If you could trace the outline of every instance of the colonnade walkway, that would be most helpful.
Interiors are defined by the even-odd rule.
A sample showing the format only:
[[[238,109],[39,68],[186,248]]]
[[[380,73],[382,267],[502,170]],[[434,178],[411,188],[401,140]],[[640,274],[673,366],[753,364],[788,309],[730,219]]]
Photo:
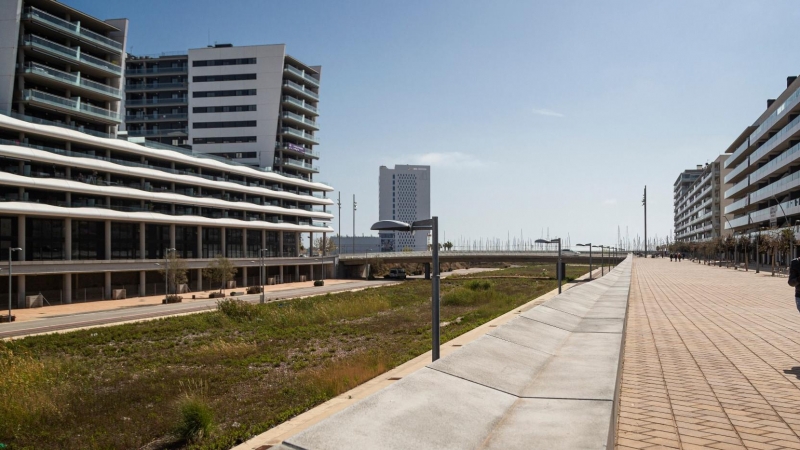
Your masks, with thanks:
[[[634,258],[625,344],[617,438],[617,450],[666,448],[759,449],[800,449],[800,314],[795,307],[794,289],[788,286],[786,278],[697,264],[687,260],[678,263],[663,259]]]

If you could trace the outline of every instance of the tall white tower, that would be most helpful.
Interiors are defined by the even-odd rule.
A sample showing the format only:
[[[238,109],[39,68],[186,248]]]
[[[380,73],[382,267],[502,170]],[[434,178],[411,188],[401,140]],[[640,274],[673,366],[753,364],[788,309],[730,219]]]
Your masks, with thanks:
[[[430,166],[414,165],[396,165],[393,170],[381,165],[379,180],[379,220],[397,220],[409,223],[418,220],[430,218]],[[427,237],[425,232],[417,232],[413,234],[405,232],[380,232],[382,251],[427,250]]]

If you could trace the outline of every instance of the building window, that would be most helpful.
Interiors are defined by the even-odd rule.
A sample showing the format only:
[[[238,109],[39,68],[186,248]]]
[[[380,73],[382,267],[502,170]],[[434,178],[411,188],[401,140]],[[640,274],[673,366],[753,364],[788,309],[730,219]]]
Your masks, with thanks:
[[[53,260],[65,260],[64,247],[64,220],[26,219],[26,241],[25,246],[26,259],[34,261]]]
[[[23,244],[26,246],[28,244],[18,242],[18,229],[17,231],[18,222],[17,218],[2,217],[4,218],[0,218],[0,251],[6,251],[10,247],[23,247]],[[19,260],[18,252],[12,252],[12,259],[15,261]]]
[[[293,232],[283,232],[283,257],[297,257],[297,235]]]
[[[175,247],[178,256],[182,258],[197,258],[197,227],[191,226],[176,226],[176,238]]]
[[[244,89],[240,90],[228,90],[206,91],[197,91],[193,92],[193,98],[206,98],[221,97],[244,96],[251,96],[256,95],[256,89]]]
[[[232,136],[230,137],[219,137],[197,138],[193,138],[193,144],[216,144],[239,143],[253,143],[257,142],[257,136]]]
[[[104,259],[105,255],[105,226],[104,222],[77,221],[72,221],[72,260],[91,260]]]
[[[262,234],[261,230],[247,230],[247,239],[246,257],[251,258],[259,258],[259,251],[262,247]]]
[[[266,231],[266,241],[264,247],[267,251],[263,253],[265,257],[275,257],[279,256],[278,252],[279,248],[279,232],[275,231]]]
[[[226,229],[226,257],[231,258],[244,258],[243,245],[243,230],[239,229]]]
[[[229,106],[219,106],[197,107],[193,107],[193,113],[210,113],[233,112],[238,112],[257,111],[257,105],[231,105]]]
[[[231,121],[209,122],[194,122],[192,126],[196,129],[228,128],[255,127],[257,123],[254,119],[249,121]]]
[[[255,80],[258,76],[254,73],[249,73],[247,74],[234,74],[220,75],[198,76],[194,76],[192,80],[194,82],[211,82],[230,81],[251,80]]]
[[[165,257],[165,250],[170,247],[169,225],[161,225],[147,224],[145,233],[146,257],[148,259],[161,259]]]
[[[257,58],[238,58],[236,59],[226,59],[204,60],[199,60],[193,61],[193,67],[223,66],[232,65],[241,65],[256,64]]]
[[[204,227],[202,231],[203,239],[202,258],[214,258],[222,254],[221,237],[221,230],[218,228],[206,228]]]
[[[139,225],[131,223],[116,223],[112,222],[111,227],[111,259],[136,259],[140,258],[139,247]]]

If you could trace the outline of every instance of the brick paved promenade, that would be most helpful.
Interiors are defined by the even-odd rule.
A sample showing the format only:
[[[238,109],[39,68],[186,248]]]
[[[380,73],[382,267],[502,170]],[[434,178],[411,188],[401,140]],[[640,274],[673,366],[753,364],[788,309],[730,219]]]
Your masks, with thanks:
[[[704,266],[687,261],[673,263],[666,259],[635,258],[630,296],[617,440],[617,449],[696,448],[734,449],[800,449],[800,315],[794,305],[794,292],[786,283],[786,279],[730,269]]]

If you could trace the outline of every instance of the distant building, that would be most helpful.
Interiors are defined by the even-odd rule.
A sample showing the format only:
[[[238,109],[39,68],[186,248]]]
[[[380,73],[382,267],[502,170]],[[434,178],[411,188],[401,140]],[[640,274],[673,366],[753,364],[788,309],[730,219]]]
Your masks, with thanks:
[[[385,166],[380,166],[379,185],[379,220],[396,220],[408,223],[418,220],[431,218],[430,203],[430,166],[414,165],[396,165],[394,169],[390,169]],[[381,251],[427,250],[427,232],[384,232],[379,234],[381,239]]]
[[[674,220],[675,240],[680,242],[703,241],[727,235],[731,232],[725,230],[725,219],[723,210],[731,201],[724,199],[724,192],[731,186],[723,181],[729,170],[722,167],[727,155],[721,155],[713,162],[704,166],[698,164],[697,169],[687,170],[680,174],[674,185]]]

